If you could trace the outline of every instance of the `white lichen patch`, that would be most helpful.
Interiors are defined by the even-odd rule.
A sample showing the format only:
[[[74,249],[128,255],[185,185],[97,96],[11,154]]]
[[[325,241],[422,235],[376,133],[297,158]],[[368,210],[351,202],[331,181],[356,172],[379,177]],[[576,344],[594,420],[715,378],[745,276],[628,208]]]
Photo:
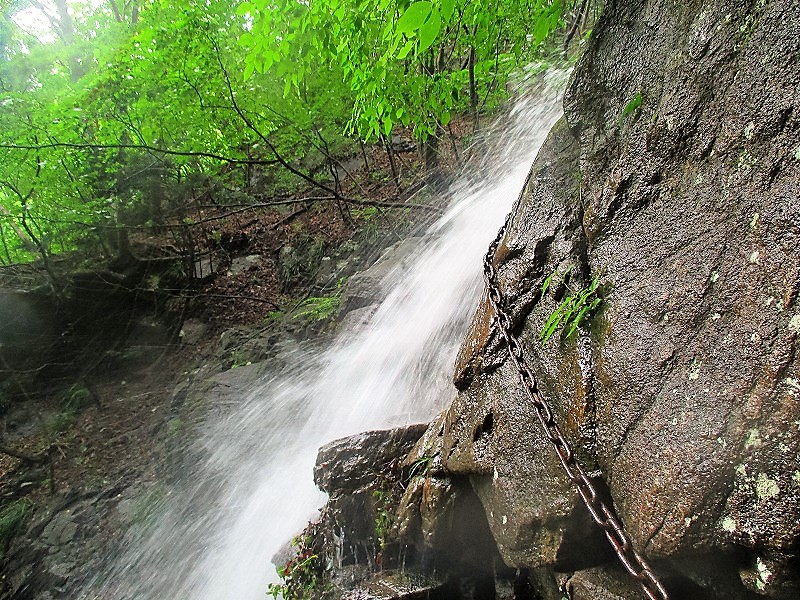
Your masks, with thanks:
[[[738,475],[742,477],[746,477],[747,473],[746,468],[744,464],[740,464],[735,467],[735,471]]]
[[[745,449],[756,448],[761,445],[762,441],[759,430],[757,429],[753,429],[748,432],[747,437],[745,441]]]
[[[721,318],[721,314],[718,312],[714,312],[711,317],[713,321],[719,320]]]
[[[716,271],[712,271],[709,278],[711,283],[716,283],[719,278],[719,273]]]
[[[699,379],[700,370],[702,365],[702,361],[695,360],[694,359],[690,365],[689,372],[687,378],[691,381]]]
[[[765,501],[775,497],[780,493],[780,489],[776,481],[770,478],[763,472],[758,475],[756,483],[756,494],[760,502],[761,501]]]
[[[753,264],[758,264],[759,262],[759,250],[755,250],[750,254],[749,258],[749,262]]]
[[[790,320],[788,325],[789,329],[796,332],[800,332],[800,314],[795,314]]]
[[[792,475],[792,480],[796,485],[800,486],[800,471],[795,471]]]
[[[757,573],[758,575],[758,579],[756,582],[756,586],[761,590],[765,589],[766,585],[768,585],[772,580],[773,574],[759,556],[756,562]],[[763,585],[759,585],[760,582]]]
[[[736,522],[731,516],[727,516],[722,519],[721,526],[723,530],[729,533],[732,533],[736,531]]]
[[[752,139],[755,127],[755,123],[751,121],[745,126],[744,131],[744,137],[749,140]]]
[[[503,515],[501,519],[503,525],[506,525],[508,521],[508,519],[506,515]]]
[[[794,156],[796,160],[800,161],[800,146],[798,146],[795,151]]]

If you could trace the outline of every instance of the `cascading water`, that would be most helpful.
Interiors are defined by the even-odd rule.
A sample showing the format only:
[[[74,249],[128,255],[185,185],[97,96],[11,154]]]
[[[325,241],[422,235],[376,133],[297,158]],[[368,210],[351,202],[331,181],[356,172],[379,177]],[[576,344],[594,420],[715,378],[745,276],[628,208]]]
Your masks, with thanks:
[[[312,483],[312,469],[318,447],[336,438],[362,431],[430,420],[452,396],[451,372],[456,350],[480,293],[482,256],[520,190],[534,156],[560,112],[560,98],[566,73],[550,74],[535,93],[527,92],[484,142],[485,160],[451,187],[449,209],[422,237],[416,251],[391,270],[384,282],[390,291],[366,322],[340,333],[328,349],[299,352],[285,358],[290,368],[258,386],[225,421],[212,428],[203,442],[208,460],[187,476],[187,490],[171,494],[170,507],[144,540],[134,544],[118,558],[110,572],[96,577],[82,598],[157,600],[261,600],[274,576],[270,558],[313,517],[325,499]]]

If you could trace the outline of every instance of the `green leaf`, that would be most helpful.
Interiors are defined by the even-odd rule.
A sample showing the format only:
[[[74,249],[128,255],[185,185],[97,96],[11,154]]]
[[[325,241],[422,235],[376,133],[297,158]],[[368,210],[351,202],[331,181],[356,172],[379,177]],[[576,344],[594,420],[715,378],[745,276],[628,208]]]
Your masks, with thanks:
[[[433,9],[431,1],[420,1],[411,4],[397,22],[396,29],[397,33],[403,33],[407,35],[411,34],[420,29],[427,19]]]
[[[590,309],[590,306],[587,305],[582,308],[571,322],[569,327],[565,332],[564,338],[566,339],[570,337],[575,332],[582,322],[583,318]]]
[[[539,14],[538,18],[533,29],[533,41],[535,46],[539,46],[557,26],[559,21],[560,13],[560,3],[556,2]]]
[[[445,127],[450,123],[451,119],[451,115],[449,111],[444,111],[441,116],[441,120],[440,118],[441,125]]]
[[[435,41],[441,30],[441,18],[440,13],[436,10],[432,10],[428,19],[421,27],[419,30],[419,35],[420,45],[417,53],[421,53],[428,49]]]
[[[246,59],[243,75],[243,78],[246,82],[252,75],[255,69],[255,65],[254,61],[249,56],[247,61]]]
[[[634,112],[639,109],[642,103],[642,97],[641,92],[637,92],[634,96],[626,105],[623,109],[619,119],[620,124],[630,115]]]
[[[414,40],[408,40],[403,47],[397,54],[397,59],[401,60],[405,58],[410,52],[414,46]]]
[[[555,271],[552,273],[547,277],[545,279],[542,285],[541,292],[541,297],[543,298],[547,291],[550,285],[552,279],[555,274]]]
[[[449,23],[454,11],[455,0],[441,0],[440,11],[442,18],[442,20],[445,24]]]

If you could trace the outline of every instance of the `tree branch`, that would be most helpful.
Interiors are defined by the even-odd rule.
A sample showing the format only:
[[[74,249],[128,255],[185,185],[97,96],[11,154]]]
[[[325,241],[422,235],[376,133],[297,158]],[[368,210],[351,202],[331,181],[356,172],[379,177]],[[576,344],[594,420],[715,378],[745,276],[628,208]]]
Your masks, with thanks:
[[[160,148],[144,144],[105,144],[58,142],[52,142],[45,144],[0,144],[0,149],[19,150],[39,150],[59,148],[67,148],[83,150],[122,150],[126,149],[141,150],[171,156],[209,158],[232,164],[269,165],[282,164],[280,160],[274,159],[239,159],[201,151],[179,151]]]
[[[269,149],[275,157],[276,162],[285,168],[290,172],[316,187],[332,195],[336,198],[345,199],[335,190],[318,181],[294,167],[285,159],[280,154],[270,140],[256,127],[248,116],[243,111],[236,100],[228,72],[225,67],[220,54],[219,48],[213,37],[209,35],[209,40],[213,48],[227,88],[229,98],[234,109],[245,125],[258,136]]]

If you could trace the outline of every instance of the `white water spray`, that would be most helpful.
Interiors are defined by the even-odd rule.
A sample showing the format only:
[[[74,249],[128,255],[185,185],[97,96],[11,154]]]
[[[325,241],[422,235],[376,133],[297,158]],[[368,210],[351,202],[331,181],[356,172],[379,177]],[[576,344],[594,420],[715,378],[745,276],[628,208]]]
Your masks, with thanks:
[[[226,420],[213,428],[204,441],[209,459],[192,474],[187,493],[174,493],[173,505],[146,540],[125,552],[110,573],[96,578],[85,598],[156,600],[263,600],[269,582],[274,580],[273,555],[312,518],[325,499],[313,484],[312,469],[318,447],[336,438],[368,430],[430,420],[452,397],[451,375],[456,351],[480,293],[482,256],[518,194],[541,143],[560,113],[560,97],[565,74],[559,73],[558,82],[548,81],[541,89],[521,100],[487,140],[485,160],[451,188],[451,201],[446,214],[427,231],[413,255],[394,268],[383,283],[390,292],[366,323],[340,333],[328,349],[287,357],[291,368],[258,386]]]

